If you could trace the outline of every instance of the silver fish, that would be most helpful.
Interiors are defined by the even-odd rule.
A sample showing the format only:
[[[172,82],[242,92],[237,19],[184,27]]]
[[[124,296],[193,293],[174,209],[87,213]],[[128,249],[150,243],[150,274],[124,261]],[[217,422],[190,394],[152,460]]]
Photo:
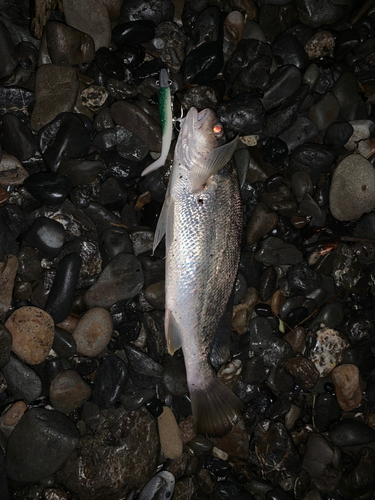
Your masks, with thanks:
[[[237,140],[227,143],[222,125],[212,109],[206,109],[198,113],[196,109],[191,107],[182,125],[176,146],[171,176],[155,235],[154,249],[166,234],[166,298],[165,329],[169,353],[173,354],[182,345],[194,419],[198,433],[213,436],[221,436],[229,432],[242,409],[242,403],[220,380],[209,362],[210,356],[215,357],[215,350],[219,355],[220,345],[215,336],[220,321],[224,314],[235,281],[240,255],[240,242],[242,231],[242,206],[237,176],[230,159],[236,147]]]

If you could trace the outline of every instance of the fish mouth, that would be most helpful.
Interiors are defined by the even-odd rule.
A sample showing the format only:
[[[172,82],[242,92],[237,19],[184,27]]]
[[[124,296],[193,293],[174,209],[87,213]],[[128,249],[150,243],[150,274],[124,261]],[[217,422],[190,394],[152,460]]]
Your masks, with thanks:
[[[206,115],[208,111],[209,110],[205,109],[200,112],[199,112],[197,116],[197,120],[200,121],[205,118]]]

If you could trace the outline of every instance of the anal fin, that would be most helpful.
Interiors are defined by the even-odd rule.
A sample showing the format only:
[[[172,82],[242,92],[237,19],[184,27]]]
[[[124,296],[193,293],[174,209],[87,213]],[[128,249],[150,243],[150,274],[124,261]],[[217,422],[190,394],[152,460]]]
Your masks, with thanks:
[[[165,331],[167,343],[168,350],[169,354],[173,355],[175,351],[176,351],[182,346],[181,333],[178,325],[170,309],[166,307],[165,312]]]
[[[166,238],[167,245],[170,244],[171,239],[173,236],[173,217],[174,205],[173,200],[171,196],[166,196],[159,218],[155,232],[154,240],[153,245],[153,253],[158,245],[165,234]]]

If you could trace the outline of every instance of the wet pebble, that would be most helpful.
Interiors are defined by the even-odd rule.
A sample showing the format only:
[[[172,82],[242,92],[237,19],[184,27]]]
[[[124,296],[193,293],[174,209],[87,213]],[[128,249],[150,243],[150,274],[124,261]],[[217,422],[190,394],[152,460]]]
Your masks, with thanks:
[[[280,477],[281,471],[291,474],[296,472],[299,467],[299,458],[292,441],[285,428],[281,422],[273,422],[269,420],[262,420],[256,427],[254,431],[255,445],[255,452],[258,459],[263,466],[266,477],[270,480]],[[277,469],[273,468],[277,463]],[[285,455],[286,450],[289,452]]]
[[[255,254],[255,259],[265,264],[274,266],[290,264],[291,265],[296,264],[302,261],[302,253],[293,245],[285,242],[281,239],[276,237],[269,237],[261,243],[260,247]]]
[[[40,251],[42,255],[48,258],[55,258],[60,252],[63,246],[65,238],[65,230],[62,224],[54,220],[47,217],[38,217],[33,223],[24,238],[25,243],[35,247]]]
[[[49,392],[51,403],[55,410],[67,414],[72,412],[83,404],[91,396],[91,388],[75,370],[65,370],[60,373],[52,380]]]
[[[11,305],[12,293],[18,267],[18,260],[16,256],[11,254],[8,254],[0,265],[0,314],[4,315],[4,313],[7,313]]]
[[[330,427],[329,432],[329,436],[333,444],[340,447],[366,445],[375,441],[375,431],[368,425],[351,418],[345,418]]]
[[[111,107],[111,115],[115,123],[124,127],[131,132],[144,142],[150,151],[159,152],[161,151],[161,128],[150,115],[134,104],[126,101],[116,101]]]
[[[270,340],[273,333],[273,329],[270,321],[266,318],[256,317],[251,320],[249,324],[250,340],[250,347],[256,354],[260,354],[268,347]]]
[[[180,431],[173,413],[170,408],[165,406],[163,409],[163,411],[157,420],[160,440],[160,444],[164,455],[168,458],[172,459],[176,459],[180,457],[182,453],[183,449],[183,445],[181,437]]]
[[[60,205],[65,201],[73,187],[69,178],[56,172],[40,172],[30,176],[25,180],[24,185],[29,192],[41,203],[49,206]]]
[[[45,64],[38,69],[36,76],[35,88],[36,96],[36,104],[32,114],[30,123],[32,130],[38,131],[45,125],[55,118],[60,113],[73,110],[76,100],[78,94],[79,86],[75,70],[70,66],[59,66],[52,64]]]
[[[119,400],[128,379],[128,372],[125,364],[120,357],[113,355],[105,359],[105,360],[99,368],[96,373],[93,386],[92,387],[92,401],[97,404],[99,408],[109,408],[115,404]]]
[[[155,398],[155,391],[152,389],[148,389],[146,388],[142,389],[134,386],[134,388],[127,389],[121,394],[120,399],[121,403],[127,410],[131,411],[135,411],[139,410],[142,406],[154,398]]]
[[[86,304],[90,307],[108,307],[121,300],[131,298],[137,295],[143,287],[144,281],[141,264],[139,260],[134,255],[125,253],[119,253],[114,257],[101,273],[96,282],[89,289],[84,296]]]
[[[363,397],[363,385],[358,367],[352,364],[343,364],[336,367],[332,370],[332,378],[336,391],[337,399],[341,407],[345,411],[351,411],[359,405]]]
[[[52,63],[56,65],[70,65],[86,63],[94,59],[95,55],[94,39],[87,33],[57,21],[49,21],[46,25],[46,41],[48,49],[48,53]]]
[[[8,408],[3,414],[1,420],[1,429],[4,434],[8,437],[14,429],[17,424],[27,409],[27,404],[23,401],[17,401]]]
[[[80,272],[82,260],[78,253],[68,253],[59,263],[53,283],[46,302],[45,309],[51,316],[55,323],[60,323],[68,316],[74,299],[75,290]]]
[[[294,357],[290,358],[285,361],[285,366],[290,373],[294,377],[299,380],[306,389],[312,389],[315,385],[319,377],[319,373],[313,362],[309,360],[302,356],[298,357]]]
[[[73,337],[77,346],[77,352],[89,357],[93,357],[99,354],[108,344],[112,335],[112,331],[113,323],[111,315],[107,310],[99,307],[94,307],[85,313],[79,320],[73,331]]]
[[[64,14],[68,25],[78,30],[91,36],[94,42],[96,52],[100,47],[108,47],[111,39],[111,29],[109,13],[104,3],[96,0],[90,5],[79,5],[70,0],[64,0],[63,3]]]
[[[256,97],[250,94],[242,93],[242,94],[230,100],[224,102],[218,106],[217,111],[219,118],[222,123],[241,135],[250,135],[259,133],[263,126],[265,119],[265,112],[260,100]]]
[[[346,144],[353,133],[353,129],[352,125],[348,122],[342,121],[344,122],[335,122],[330,124],[327,128],[324,134],[323,140],[324,144],[332,146],[342,147]]]
[[[77,428],[69,418],[59,412],[38,408],[32,408],[25,413],[12,433],[8,443],[6,463],[8,475],[15,481],[26,482],[32,482],[48,476],[57,471],[79,444],[79,434]]]
[[[15,310],[5,323],[5,327],[9,330],[12,335],[13,341],[12,350],[22,360],[32,365],[42,363],[48,355],[52,347],[54,331],[54,322],[50,315],[41,309],[31,306],[25,306]]]
[[[148,499],[156,496],[162,500],[167,500],[172,497],[175,489],[175,478],[173,474],[168,471],[161,471],[152,478],[144,487],[139,494],[138,500],[148,500]]]
[[[321,275],[310,267],[305,264],[307,263],[302,263],[294,266],[288,269],[287,273],[287,277],[289,285],[290,290],[293,295],[298,295],[307,294],[312,291],[316,289],[320,286],[322,280]]]
[[[338,486],[342,473],[340,466],[340,450],[335,446],[330,445],[324,437],[314,433],[308,440],[306,451],[303,462],[303,468],[308,471],[316,488],[323,493],[327,493],[332,491]]]
[[[370,211],[375,207],[375,175],[374,170],[371,164],[359,154],[354,154],[343,159],[339,164],[333,175],[330,191],[330,209],[333,216],[337,219],[342,221],[353,220]],[[352,175],[355,170],[356,175]]]
[[[155,420],[144,410],[131,414],[122,408],[106,410],[104,424],[112,429],[98,428],[94,434],[85,436],[80,440],[80,446],[65,462],[58,472],[58,483],[73,492],[83,500],[99,500],[102,495],[100,491],[105,488],[107,494],[119,496],[129,493],[134,488],[140,489],[155,473],[159,448],[159,443]],[[92,474],[92,481],[88,484],[86,480],[87,474]],[[124,434],[120,430],[122,422],[127,430]],[[94,448],[98,453],[92,454]],[[119,460],[122,466],[118,467]],[[127,459],[131,456],[132,460]]]
[[[9,363],[13,340],[11,332],[0,322],[0,368],[4,367]]]
[[[277,222],[278,218],[277,214],[271,210],[265,203],[259,202],[254,208],[250,217],[248,221],[247,228],[247,244],[251,245],[258,241],[266,234],[275,227]]]
[[[18,398],[23,400],[27,403],[30,403],[36,400],[41,395],[42,389],[42,383],[38,374],[26,364],[13,355],[11,355],[8,364],[2,368],[3,373],[5,376],[10,393],[14,394]]]
[[[342,362],[344,355],[344,351],[348,344],[342,334],[336,330],[325,326],[323,326],[314,333],[310,333],[306,339],[307,349],[307,356],[315,365],[322,377],[329,375],[329,374],[335,366]]]
[[[27,171],[16,157],[6,153],[4,153],[1,158],[0,165],[0,184],[4,186],[13,186],[22,184],[29,175]]]
[[[143,388],[151,388],[162,379],[163,371],[163,367],[148,356],[139,349],[129,344],[125,349],[129,362],[129,374],[134,384]]]

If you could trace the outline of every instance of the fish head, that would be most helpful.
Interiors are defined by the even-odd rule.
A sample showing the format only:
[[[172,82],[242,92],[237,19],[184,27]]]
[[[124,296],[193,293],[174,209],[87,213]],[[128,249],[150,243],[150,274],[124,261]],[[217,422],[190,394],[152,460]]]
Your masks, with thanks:
[[[178,156],[183,164],[188,168],[192,168],[194,164],[199,162],[207,157],[211,151],[226,143],[226,136],[223,125],[220,122],[214,110],[207,108],[198,113],[197,108],[193,107],[188,111],[181,128],[178,143],[176,147]]]
[[[191,107],[182,125],[176,148],[176,152],[179,162],[186,169],[189,174],[191,191],[194,193],[199,192],[205,187],[209,178],[215,174],[228,163],[236,148],[237,138],[229,143],[226,142],[226,136],[223,125],[220,122],[215,112],[211,109],[207,108],[198,113],[197,108]]]

